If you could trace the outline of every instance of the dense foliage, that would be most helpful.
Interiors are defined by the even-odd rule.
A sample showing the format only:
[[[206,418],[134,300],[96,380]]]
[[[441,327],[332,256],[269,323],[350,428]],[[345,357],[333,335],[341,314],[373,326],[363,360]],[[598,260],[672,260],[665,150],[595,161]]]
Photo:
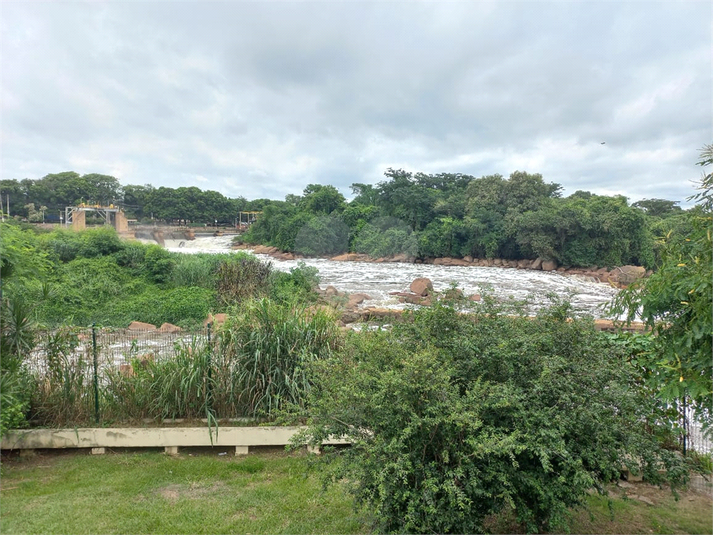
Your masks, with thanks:
[[[634,264],[653,268],[657,261],[654,234],[677,226],[685,213],[674,200],[644,199],[631,205],[621,196],[601,196],[581,191],[562,199],[559,184],[545,182],[541,175],[515,171],[507,178],[500,175],[476,176],[449,173],[429,174],[387,169],[384,180],[375,185],[352,184],[354,197],[350,202],[332,185],[309,184],[300,195],[287,195],[284,201],[262,199],[226,198],[222,194],[193,187],[175,188],[131,185],[121,186],[115,177],[96,174],[81,175],[71,172],[51,174],[37,180],[0,180],[0,193],[10,200],[10,214],[35,222],[57,221],[65,207],[82,202],[120,205],[129,216],[144,221],[162,221],[170,224],[213,225],[236,225],[240,211],[261,211],[244,240],[248,243],[269,245],[308,256],[329,256],[351,251],[377,257],[400,255],[424,258],[447,257],[501,258],[511,260],[540,258],[555,260],[561,265],[589,267]],[[72,250],[60,250],[60,254],[72,254]]]
[[[331,204],[321,203],[319,210],[313,209],[315,197],[332,187],[309,185],[302,197],[289,196],[288,200],[274,202],[264,207],[263,213],[244,238],[245,242],[266,244],[308,255],[333,255],[348,251],[367,254],[375,258],[396,255],[425,258],[452,257],[523,259],[546,258],[568,266],[613,266],[631,264],[653,267],[655,260],[651,227],[681,212],[673,201],[652,199],[630,206],[624,197],[597,196],[586,192],[578,192],[567,198],[561,198],[559,184],[545,183],[541,175],[514,171],[508,179],[495,175],[478,178],[460,174],[429,175],[388,169],[386,179],[375,186],[360,184],[351,186],[356,197],[348,204],[332,190]]]
[[[641,395],[634,386],[635,374],[618,346],[596,331],[589,321],[567,318],[567,305],[557,305],[533,319],[503,315],[489,303],[476,316],[462,316],[449,307],[438,306],[415,313],[412,323],[395,326],[391,332],[375,332],[351,337],[345,350],[316,366],[317,376],[311,404],[311,425],[308,435],[315,444],[329,436],[346,436],[353,446],[324,456],[330,478],[351,482],[353,495],[376,515],[378,532],[455,533],[483,533],[483,521],[491,514],[511,509],[529,533],[564,527],[568,508],[582,503],[588,490],[618,477],[623,464],[642,470],[649,481],[659,481],[658,467],[666,466],[669,479],[680,482],[685,473],[683,457],[659,447],[655,437],[646,432],[645,423],[655,412],[652,399]]]
[[[200,324],[210,312],[223,312],[233,303],[250,297],[271,296],[281,302],[314,299],[312,291],[317,282],[314,271],[301,265],[288,273],[275,272],[270,264],[262,263],[247,253],[187,255],[169,252],[159,246],[121,240],[112,228],[102,227],[79,232],[60,230],[38,233],[32,228],[22,228],[14,223],[1,223],[0,230],[4,292],[4,343],[18,338],[18,318],[26,318],[46,327],[92,324],[124,326],[134,320],[160,325],[164,321],[188,328]]]
[[[213,225],[216,221],[221,224],[234,224],[240,210],[254,209],[254,203],[250,203],[241,197],[230,199],[215,191],[203,191],[196,187],[156,188],[150,185],[133,185],[121,186],[117,178],[112,176],[92,173],[83,175],[73,172],[49,174],[40,179],[0,180],[0,192],[4,197],[3,211],[7,212],[7,203],[9,198],[10,215],[24,217],[33,222],[58,222],[66,207],[84,203],[90,205],[121,206],[129,216],[141,220],[160,220],[175,222]]]
[[[659,238],[661,262],[656,272],[649,278],[643,279],[619,295],[613,308],[617,313],[626,312],[630,320],[640,318],[650,326],[655,334],[650,349],[641,354],[640,359],[648,384],[666,401],[673,402],[687,398],[692,399],[700,418],[710,427],[713,423],[713,362],[711,358],[713,351],[713,243],[711,239],[713,231],[713,174],[705,172],[701,182],[699,193],[693,197],[698,202],[696,207],[683,215],[684,223],[672,228]],[[709,145],[702,152],[700,166],[713,165],[713,146]]]

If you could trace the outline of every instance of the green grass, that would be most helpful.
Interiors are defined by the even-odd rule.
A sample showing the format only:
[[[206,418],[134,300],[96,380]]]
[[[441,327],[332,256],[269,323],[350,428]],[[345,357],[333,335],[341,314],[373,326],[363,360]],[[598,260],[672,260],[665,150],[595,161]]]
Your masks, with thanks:
[[[192,534],[247,533],[362,533],[368,531],[353,511],[351,499],[337,488],[324,492],[315,474],[307,475],[305,459],[301,456],[269,455],[252,455],[245,458],[200,454],[171,457],[158,453],[131,454],[39,456],[30,460],[6,462],[2,468],[2,499],[0,503],[0,533],[28,533],[188,533]]]
[[[172,457],[152,452],[91,456],[78,453],[38,455],[4,461],[1,470],[0,533],[30,533],[122,533],[151,534],[172,533],[209,534],[232,533],[369,533],[369,522],[367,516],[354,512],[351,498],[338,486],[324,491],[316,474],[308,471],[305,455],[277,453],[253,454],[246,457],[218,456],[216,452]],[[624,489],[611,487],[612,511],[605,496],[589,496],[587,509],[574,511],[570,528],[571,533],[713,533],[713,502],[709,497],[690,492],[683,493],[677,502],[669,491],[641,484]],[[488,525],[496,533],[515,533],[520,530],[504,515]],[[625,495],[644,495],[656,504],[651,506]]]

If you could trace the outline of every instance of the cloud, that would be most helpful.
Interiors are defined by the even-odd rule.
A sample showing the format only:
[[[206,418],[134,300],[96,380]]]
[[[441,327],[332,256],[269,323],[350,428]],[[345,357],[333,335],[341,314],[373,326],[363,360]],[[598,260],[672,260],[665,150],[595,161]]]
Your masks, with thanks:
[[[232,196],[280,198],[303,190],[308,183],[332,183],[347,195],[352,182],[380,182],[387,166],[418,171],[508,175],[517,169],[543,173],[545,180],[562,183],[566,195],[580,189],[606,194],[614,192],[631,198],[660,197],[682,200],[693,192],[690,181],[698,179],[697,150],[713,140],[711,100],[711,5],[697,2],[641,3],[379,3],[105,2],[101,3],[4,3],[2,23],[2,178],[34,178],[67,169],[115,174],[123,183],[151,183],[157,186],[199,185]]]

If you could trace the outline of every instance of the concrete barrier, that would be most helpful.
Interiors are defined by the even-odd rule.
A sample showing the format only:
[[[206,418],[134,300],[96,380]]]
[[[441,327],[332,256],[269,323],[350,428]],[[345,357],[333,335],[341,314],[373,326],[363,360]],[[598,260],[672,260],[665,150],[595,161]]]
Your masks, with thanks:
[[[163,447],[167,453],[177,453],[179,447],[235,447],[236,454],[247,454],[250,447],[269,446],[284,446],[290,443],[290,439],[305,427],[274,427],[262,427],[176,428],[92,428],[9,430],[0,445],[2,450],[36,449],[91,448],[94,454],[104,453],[106,448],[122,448]],[[341,439],[332,439],[325,444],[349,444]]]

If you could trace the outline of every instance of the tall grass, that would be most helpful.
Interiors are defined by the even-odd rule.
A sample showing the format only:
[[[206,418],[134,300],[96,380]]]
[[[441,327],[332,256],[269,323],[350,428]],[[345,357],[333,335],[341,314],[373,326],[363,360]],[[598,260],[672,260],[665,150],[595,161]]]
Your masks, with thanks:
[[[175,343],[173,354],[161,354],[130,352],[128,362],[120,365],[104,364],[99,369],[100,408],[102,423],[137,422],[146,419],[160,420],[170,418],[196,419],[200,418],[217,419],[247,416],[271,417],[278,411],[291,406],[303,407],[311,385],[311,363],[327,356],[340,345],[340,334],[331,309],[294,306],[262,299],[246,301],[232,309],[225,324],[217,329],[210,345],[205,337],[196,337],[189,341]],[[42,348],[47,360],[33,371],[33,385],[31,425],[66,426],[94,424],[94,398],[91,354],[83,348],[75,330],[65,329],[47,337]]]
[[[327,357],[339,344],[340,337],[334,316],[323,308],[308,308],[279,304],[267,299],[247,301],[235,309],[221,330],[220,343],[220,353],[230,361],[235,371],[231,376],[233,383],[231,390],[237,394],[237,402],[252,415],[271,414],[290,405],[304,406],[311,384],[310,365],[313,361]]]
[[[87,423],[91,420],[93,413],[94,393],[92,387],[91,359],[80,348],[80,342],[76,330],[71,328],[63,328],[54,333],[48,334],[41,347],[46,356],[46,368],[31,371],[35,384],[31,395],[30,420],[34,425],[49,426],[75,425]]]

